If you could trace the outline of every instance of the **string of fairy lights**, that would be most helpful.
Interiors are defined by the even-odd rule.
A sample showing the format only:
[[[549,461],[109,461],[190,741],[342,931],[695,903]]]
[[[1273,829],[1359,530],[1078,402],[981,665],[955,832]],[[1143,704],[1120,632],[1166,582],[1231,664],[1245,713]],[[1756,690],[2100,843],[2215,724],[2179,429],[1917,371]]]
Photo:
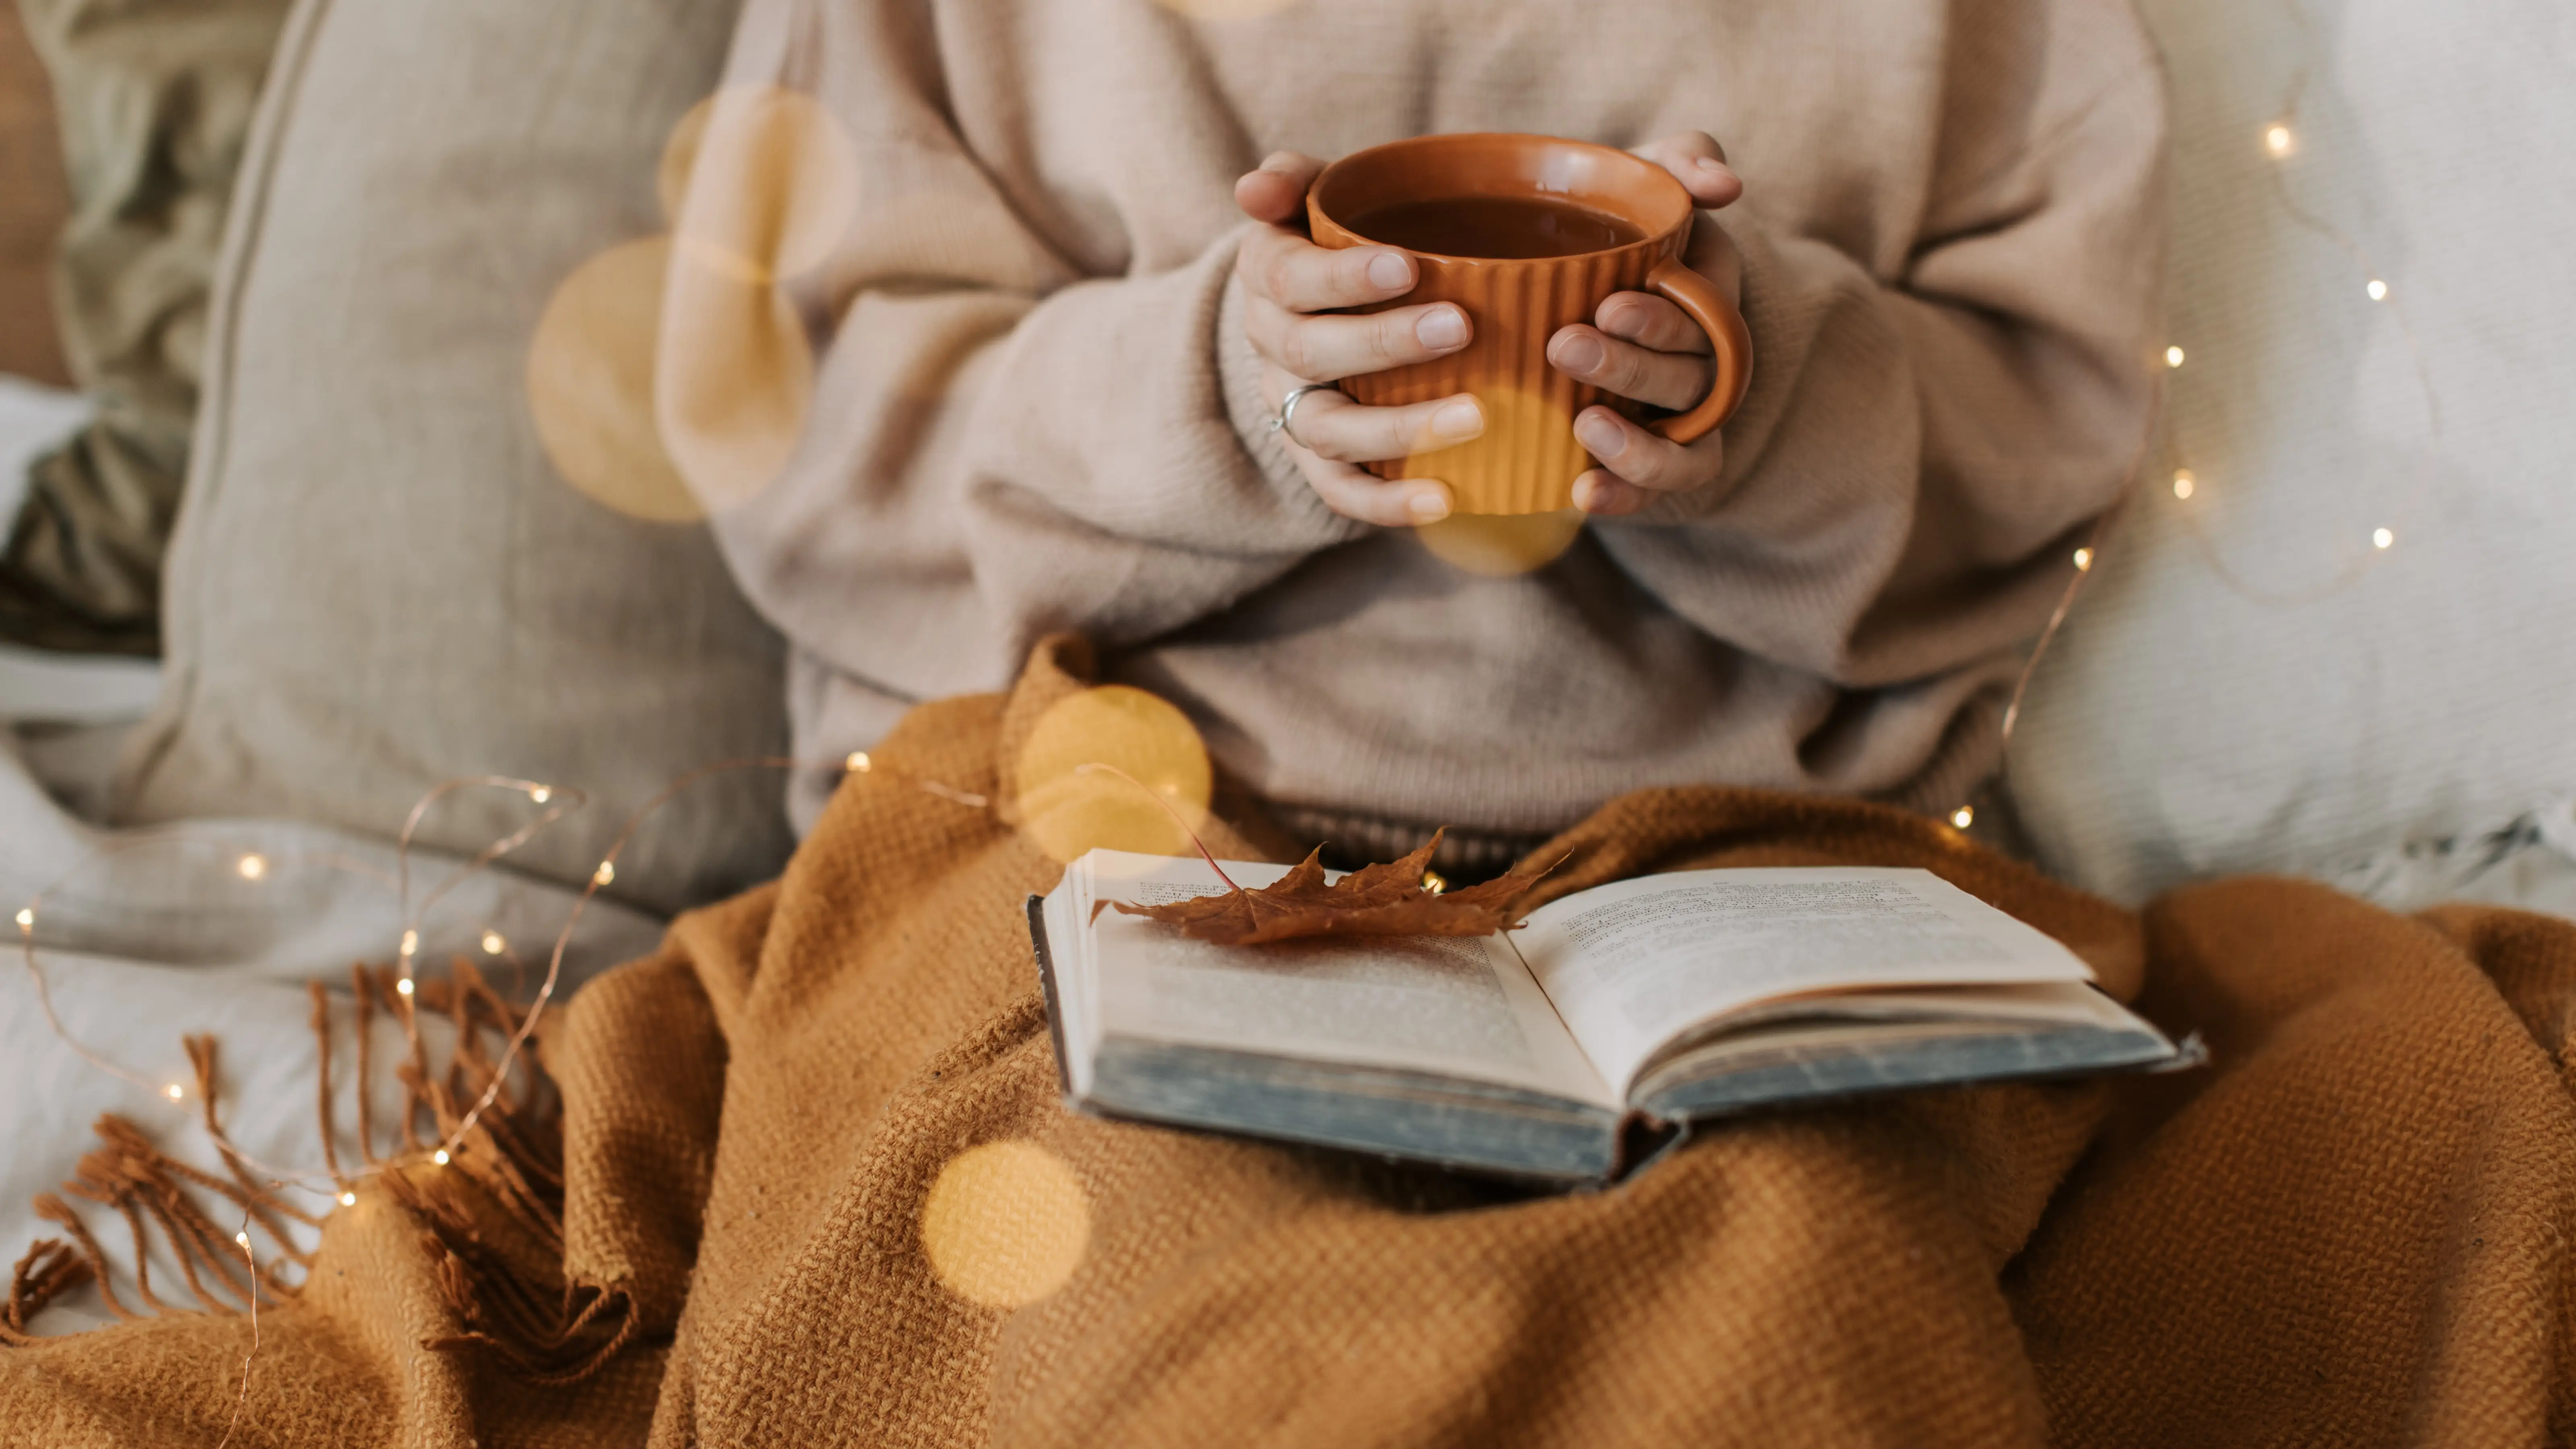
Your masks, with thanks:
[[[2277,202],[2298,225],[2328,240],[2351,260],[2363,301],[2388,308],[2406,348],[2424,401],[2429,434],[2438,447],[2442,434],[2441,400],[2433,382],[2429,358],[2405,308],[2361,241],[2302,203],[2289,191],[2285,166],[2302,148],[2296,120],[2309,78],[2304,69],[2296,77],[2283,104],[2258,135],[2259,150],[2268,158],[2267,182]],[[2001,724],[2001,757],[2005,762],[2031,681],[2091,574],[2128,500],[2127,494],[2093,526],[2069,558],[2074,574],[2017,675]],[[2393,521],[2376,521],[2365,535],[2369,550],[2360,562],[2315,589],[2294,595],[2259,587],[2239,576],[2217,551],[2196,509],[2184,507],[2181,514],[2186,534],[2215,575],[2236,593],[2267,602],[2306,602],[2354,583],[2370,561],[2388,554],[2398,541]],[[2175,464],[2165,482],[2177,506],[2207,500],[2204,480],[2187,462],[2160,389],[2154,418],[2146,432],[2150,441],[2160,436]],[[2187,349],[2177,340],[2165,346],[2160,357],[2166,374],[2179,373],[2190,359]],[[1961,804],[1948,815],[1952,826],[1965,831],[1977,817],[1973,804]],[[2144,473],[2148,448],[2144,445],[2126,475],[2136,479]],[[2308,28],[2307,16],[2293,3],[2288,11],[2303,30]]]
[[[438,901],[586,804],[586,794],[574,788],[509,777],[473,776],[439,782],[415,804],[395,842],[397,908],[401,929],[395,953],[394,989],[403,1007],[397,1016],[409,1048],[422,1048],[417,998],[423,924]],[[688,787],[714,775],[752,769],[823,769],[850,776],[877,773],[881,767],[863,750],[831,761],[764,756],[703,766],[674,781],[629,815],[581,886],[547,952],[546,970],[481,1095],[433,1145],[357,1167],[293,1168],[269,1163],[242,1149],[210,1115],[200,1119],[221,1152],[278,1186],[330,1192],[343,1206],[355,1205],[355,1184],[366,1178],[419,1166],[446,1167],[500,1094],[560,985],[565,960],[590,900],[617,878],[617,864],[646,820]],[[412,898],[410,869],[417,831],[431,808],[449,795],[479,787],[519,793],[540,810],[528,823],[487,845],[416,901]],[[137,833],[102,849],[44,888],[15,913],[24,966],[50,1032],[82,1061],[186,1112],[194,1091],[180,1079],[164,1081],[127,1067],[86,1046],[67,1028],[55,1006],[36,937],[48,897],[101,860],[175,840],[202,843],[181,828]],[[230,870],[247,884],[272,880],[277,864],[263,851],[243,848],[232,854]],[[988,797],[931,780],[905,777],[914,788],[968,808],[986,808]],[[345,856],[318,853],[303,863],[384,880],[384,873]],[[486,925],[477,942],[487,956],[508,957],[510,944],[498,930]]]
[[[423,921],[440,899],[586,804],[588,796],[578,789],[511,777],[475,776],[441,781],[415,803],[397,837],[394,885],[401,924],[395,986],[406,1044],[420,1050],[417,971]],[[226,1159],[267,1179],[270,1190],[323,1183],[341,1208],[355,1208],[363,1179],[402,1170],[447,1168],[502,1090],[559,986],[564,961],[590,898],[616,879],[616,863],[647,819],[692,784],[713,776],[745,769],[825,769],[847,776],[875,774],[880,768],[867,751],[827,761],[772,757],[722,762],[692,771],[672,783],[628,816],[580,890],[551,946],[546,973],[475,1103],[435,1145],[414,1153],[396,1152],[351,1169],[334,1160],[320,1169],[281,1168],[261,1161],[233,1142],[208,1099],[198,1120]],[[432,806],[451,794],[476,787],[519,792],[541,812],[526,824],[486,846],[414,905],[409,894],[413,839]],[[67,1029],[55,1008],[35,937],[46,898],[83,869],[105,858],[183,836],[185,831],[138,832],[101,851],[38,893],[15,913],[25,967],[50,1031],[82,1061],[185,1112],[191,1090],[178,1080],[160,1083],[88,1048]],[[273,1236],[281,1231],[246,1204],[232,1244],[241,1252],[245,1278],[239,1289],[251,1328],[225,1430],[215,1449],[228,1449],[249,1408],[254,1366],[262,1347],[262,1265],[250,1230],[255,1222]],[[230,871],[254,886],[273,879],[276,863],[260,849],[234,851]],[[988,797],[928,779],[908,777],[914,788],[965,808],[986,809]],[[323,853],[306,862],[382,880],[382,872],[347,856]],[[509,945],[498,930],[485,926],[477,941],[486,956],[505,957]]]

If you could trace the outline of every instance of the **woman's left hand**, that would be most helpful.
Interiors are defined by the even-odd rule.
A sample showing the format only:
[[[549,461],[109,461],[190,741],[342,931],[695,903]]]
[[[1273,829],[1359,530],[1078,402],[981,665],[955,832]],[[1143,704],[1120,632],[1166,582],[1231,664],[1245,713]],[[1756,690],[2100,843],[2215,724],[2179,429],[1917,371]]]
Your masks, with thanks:
[[[1713,383],[1712,347],[1704,333],[1676,306],[1659,295],[1632,291],[1616,293],[1599,304],[1592,323],[1563,327],[1550,340],[1547,357],[1560,372],[1620,396],[1678,412],[1697,404]],[[1722,433],[1714,431],[1691,444],[1676,444],[1603,405],[1586,408],[1573,422],[1577,438],[1603,466],[1586,471],[1573,484],[1573,499],[1587,514],[1613,516],[1636,512],[1662,494],[1686,491],[1714,482],[1723,464]],[[1704,133],[1691,132],[1653,142],[1634,153],[1666,167],[1704,209],[1717,210],[1738,200],[1744,188],[1715,139]],[[1741,259],[1724,230],[1702,222],[1694,227],[1687,262],[1717,285],[1731,303],[1740,303]]]

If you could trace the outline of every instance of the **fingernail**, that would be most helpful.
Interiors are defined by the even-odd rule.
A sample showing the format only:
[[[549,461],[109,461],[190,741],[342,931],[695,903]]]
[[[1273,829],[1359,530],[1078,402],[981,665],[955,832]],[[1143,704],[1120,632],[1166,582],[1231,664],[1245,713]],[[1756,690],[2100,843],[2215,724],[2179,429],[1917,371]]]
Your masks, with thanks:
[[[1575,429],[1578,439],[1596,457],[1606,461],[1624,450],[1626,439],[1624,431],[1614,422],[1596,413],[1588,413],[1577,420]]]
[[[1447,516],[1452,508],[1444,489],[1426,488],[1413,493],[1407,502],[1408,510],[1417,521],[1423,523],[1435,522]]]
[[[1577,333],[1565,338],[1558,344],[1556,362],[1561,369],[1569,372],[1587,374],[1600,367],[1606,358],[1606,352],[1598,339],[1586,333]]]
[[[1430,428],[1435,437],[1445,441],[1463,441],[1480,436],[1484,430],[1484,422],[1480,406],[1472,399],[1462,398],[1442,406],[1431,417]]]
[[[1445,349],[1459,346],[1467,340],[1467,326],[1464,316],[1454,308],[1442,307],[1426,313],[1417,323],[1417,337],[1422,344],[1428,347]]]
[[[1394,290],[1410,287],[1412,278],[1411,266],[1400,253],[1381,251],[1368,262],[1367,273],[1371,283],[1383,289]]]
[[[1725,163],[1713,157],[1700,157],[1695,159],[1695,166],[1703,171],[1718,172],[1728,169]]]

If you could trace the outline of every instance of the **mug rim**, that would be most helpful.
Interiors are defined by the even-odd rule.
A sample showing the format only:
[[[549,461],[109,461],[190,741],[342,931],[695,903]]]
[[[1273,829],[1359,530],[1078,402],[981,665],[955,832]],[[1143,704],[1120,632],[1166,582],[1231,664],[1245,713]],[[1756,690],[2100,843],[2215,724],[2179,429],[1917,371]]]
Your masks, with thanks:
[[[1596,257],[1658,246],[1692,223],[1698,205],[1681,183],[1660,166],[1619,148],[1578,139],[1534,133],[1480,132],[1431,133],[1395,139],[1351,152],[1327,164],[1310,187],[1309,200],[1314,213],[1355,241],[1440,261],[1485,266],[1543,265],[1577,257]],[[1410,150],[1435,150],[1464,143],[1496,141],[1590,152],[1609,157],[1670,189],[1682,201],[1680,217],[1637,240],[1609,247],[1530,258],[1500,258],[1444,253],[1400,245],[1367,235],[1331,210],[1324,193],[1335,172],[1358,167],[1388,154]],[[1638,226],[1634,218],[1614,212],[1622,220]]]

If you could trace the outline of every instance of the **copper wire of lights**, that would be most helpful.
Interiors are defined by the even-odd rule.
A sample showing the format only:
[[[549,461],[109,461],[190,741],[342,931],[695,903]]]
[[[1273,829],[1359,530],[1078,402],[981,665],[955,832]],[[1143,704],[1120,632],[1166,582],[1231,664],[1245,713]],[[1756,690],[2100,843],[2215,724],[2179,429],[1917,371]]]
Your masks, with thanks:
[[[425,915],[441,898],[587,803],[586,794],[570,787],[500,776],[471,776],[441,782],[414,804],[396,840],[396,870],[391,874],[336,852],[301,858],[304,864],[345,871],[395,888],[398,898],[397,990],[406,1044],[420,1049],[415,967]],[[291,1186],[329,1194],[344,1207],[355,1202],[350,1183],[424,1162],[446,1166],[498,1096],[561,982],[562,968],[575,931],[590,900],[616,877],[615,865],[648,817],[687,788],[712,776],[752,769],[822,769],[847,774],[876,773],[880,768],[864,751],[829,761],[767,756],[724,761],[690,770],[631,813],[580,888],[548,952],[546,972],[478,1100],[434,1146],[351,1169],[283,1167],[263,1161],[235,1144],[212,1113],[195,1114],[221,1152],[278,1187]],[[410,859],[415,835],[430,805],[459,790],[490,787],[522,794],[542,809],[537,818],[488,845],[413,904],[410,898]],[[88,1047],[67,1029],[53,1001],[36,934],[48,899],[88,868],[118,855],[175,841],[208,844],[183,826],[137,832],[98,850],[31,897],[15,914],[24,965],[50,1032],[84,1063],[186,1113],[191,1092],[185,1084],[140,1073]],[[252,885],[272,879],[275,862],[259,850],[234,851],[234,873]],[[966,808],[986,809],[988,797],[934,781],[912,778],[915,788]],[[487,955],[506,956],[507,940],[488,927],[479,934]]]

